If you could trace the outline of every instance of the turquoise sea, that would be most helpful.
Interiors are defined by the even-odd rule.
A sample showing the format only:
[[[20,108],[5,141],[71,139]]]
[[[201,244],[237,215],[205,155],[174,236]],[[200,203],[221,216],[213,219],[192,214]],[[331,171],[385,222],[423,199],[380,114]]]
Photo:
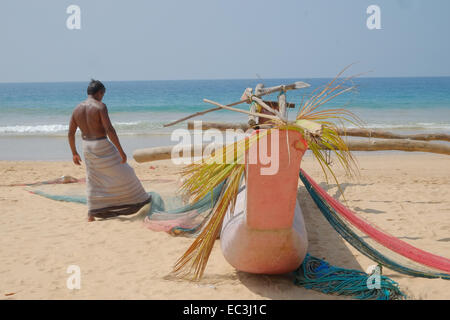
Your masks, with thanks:
[[[267,86],[292,83],[299,80],[311,83],[311,88],[288,92],[288,101],[298,104],[303,98],[307,98],[312,90],[327,83],[331,79],[299,79],[255,79],[223,80],[149,81],[103,82],[107,88],[104,101],[108,107],[112,121],[126,150],[131,156],[132,150],[137,148],[178,143],[169,139],[173,129],[186,127],[186,122],[170,128],[162,128],[163,124],[195,112],[213,107],[201,101],[206,98],[227,104],[238,100],[246,87],[253,87],[261,81]],[[71,155],[66,142],[67,128],[72,109],[86,97],[86,88],[89,82],[66,82],[62,83],[0,83],[0,160],[59,160],[70,159]],[[366,127],[405,132],[443,132],[450,133],[450,77],[425,77],[421,78],[358,78],[353,81],[355,89],[332,102],[328,106],[344,106],[355,113],[366,122]],[[209,121],[222,121],[245,122],[247,116],[227,111],[218,111],[195,119]],[[290,117],[295,118],[296,111],[290,111]]]

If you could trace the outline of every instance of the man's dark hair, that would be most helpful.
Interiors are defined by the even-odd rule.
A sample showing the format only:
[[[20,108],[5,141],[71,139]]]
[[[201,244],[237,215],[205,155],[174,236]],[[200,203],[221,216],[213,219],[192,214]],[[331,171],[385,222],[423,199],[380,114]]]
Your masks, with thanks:
[[[101,82],[98,80],[91,79],[91,81],[87,89],[87,94],[90,95],[94,95],[98,92],[104,92],[106,91],[105,87],[102,82]]]

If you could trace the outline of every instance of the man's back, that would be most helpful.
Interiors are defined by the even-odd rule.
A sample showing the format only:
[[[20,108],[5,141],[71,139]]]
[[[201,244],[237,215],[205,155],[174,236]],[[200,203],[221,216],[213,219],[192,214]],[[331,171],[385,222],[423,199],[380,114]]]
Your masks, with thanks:
[[[89,98],[82,102],[74,109],[73,113],[73,117],[76,123],[80,129],[82,133],[83,139],[93,139],[106,136],[106,131],[102,123],[101,116],[101,111],[107,107],[103,103],[91,98]]]

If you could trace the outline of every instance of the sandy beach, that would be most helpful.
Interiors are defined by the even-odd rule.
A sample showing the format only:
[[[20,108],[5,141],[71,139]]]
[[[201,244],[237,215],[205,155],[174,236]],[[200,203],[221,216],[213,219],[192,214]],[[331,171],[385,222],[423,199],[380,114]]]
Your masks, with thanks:
[[[137,216],[92,222],[86,222],[86,206],[79,204],[53,201],[27,192],[23,186],[9,186],[54,179],[64,175],[85,178],[84,166],[78,167],[69,162],[35,161],[0,161],[0,240],[0,299],[342,299],[293,286],[290,275],[270,276],[248,274],[234,270],[224,259],[217,241],[204,277],[201,281],[196,283],[174,279],[168,275],[176,259],[185,251],[192,239],[151,231],[143,227],[142,217]],[[358,153],[357,157],[361,171],[360,177],[351,179],[339,174],[349,206],[362,217],[412,245],[439,255],[450,257],[450,157],[441,155],[394,153]],[[300,182],[298,195],[305,218],[309,239],[309,252],[337,266],[365,270],[374,263],[347,244],[331,227],[322,216]],[[450,299],[450,282],[443,280],[408,277],[384,268],[383,273],[399,283],[402,290],[412,299]],[[177,180],[177,167],[168,161],[140,164],[130,161],[140,179],[150,180],[151,190],[159,191],[160,181]],[[69,290],[66,286],[68,275],[66,271],[69,265],[78,265],[81,269],[81,290]],[[325,182],[318,165],[310,155],[306,155],[301,166],[318,182]],[[333,182],[326,188],[331,195],[339,197],[336,186]]]

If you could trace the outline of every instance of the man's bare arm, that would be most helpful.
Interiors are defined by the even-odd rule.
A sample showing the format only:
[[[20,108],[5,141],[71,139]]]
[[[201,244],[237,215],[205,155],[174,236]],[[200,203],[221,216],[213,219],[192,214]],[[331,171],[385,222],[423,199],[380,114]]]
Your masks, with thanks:
[[[76,149],[75,138],[75,134],[78,127],[78,126],[73,116],[72,114],[72,116],[69,125],[68,138],[73,157],[73,161],[76,165],[80,165],[81,163],[81,159]]]
[[[100,113],[101,121],[106,133],[113,144],[115,145],[119,152],[122,158],[122,163],[124,163],[127,161],[127,157],[121,146],[119,139],[114,128],[111,123],[106,105],[103,104],[103,105],[100,110]]]

